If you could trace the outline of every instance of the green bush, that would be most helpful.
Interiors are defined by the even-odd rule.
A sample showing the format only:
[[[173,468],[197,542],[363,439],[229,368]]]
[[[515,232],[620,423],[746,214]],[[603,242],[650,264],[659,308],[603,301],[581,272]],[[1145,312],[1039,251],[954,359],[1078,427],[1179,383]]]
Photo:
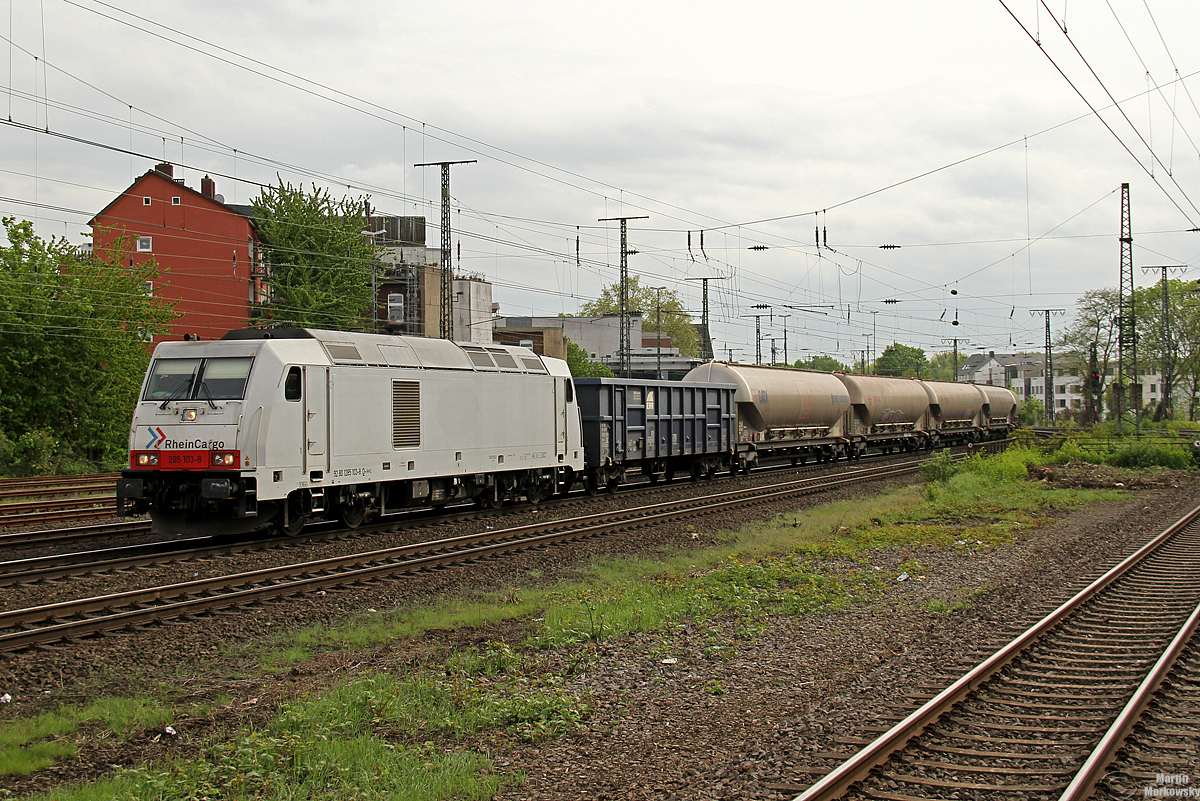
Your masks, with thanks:
[[[921,465],[921,477],[927,483],[947,483],[958,470],[958,465],[954,462],[950,449],[944,449]]]
[[[1042,462],[1042,457],[1032,449],[1020,447],[1011,447],[999,454],[987,456],[981,454],[973,456],[961,463],[960,470],[978,474],[996,481],[1017,481],[1027,479],[1027,465]]]
[[[66,475],[97,472],[97,465],[82,457],[67,444],[62,442],[47,430],[39,429],[25,432],[14,442],[0,434],[0,474],[22,477],[31,476]]]
[[[1191,452],[1182,448],[1139,442],[1135,442],[1114,452],[1109,459],[1110,463],[1118,467],[1139,468],[1158,466],[1175,469],[1184,469],[1196,466]]]
[[[1075,439],[1067,439],[1061,443],[1057,449],[1049,455],[1046,461],[1052,464],[1065,464],[1071,462],[1088,462],[1094,464],[1104,464],[1109,461],[1110,455],[1108,451],[1093,449],[1085,449]]]

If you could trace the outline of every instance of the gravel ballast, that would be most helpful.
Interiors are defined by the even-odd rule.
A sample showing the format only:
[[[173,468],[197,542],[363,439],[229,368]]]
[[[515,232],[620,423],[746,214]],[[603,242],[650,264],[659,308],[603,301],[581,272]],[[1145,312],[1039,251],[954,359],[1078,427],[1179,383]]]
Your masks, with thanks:
[[[567,685],[587,695],[595,710],[579,732],[533,745],[499,734],[464,744],[486,750],[500,773],[525,776],[500,792],[499,799],[623,798],[791,798],[854,746],[915,706],[927,687],[943,685],[1036,620],[1200,502],[1200,484],[1188,473],[1154,473],[1128,487],[1130,498],[1084,506],[1044,527],[1026,531],[1016,544],[966,555],[928,549],[894,549],[870,554],[869,561],[891,577],[907,560],[920,560],[924,575],[889,584],[885,594],[868,604],[820,615],[771,618],[759,637],[734,639],[738,651],[724,660],[705,656],[710,634],[686,624],[664,631],[598,642],[587,666],[571,675]],[[411,669],[456,647],[525,636],[522,623],[458,632],[437,632],[363,651],[322,655],[285,674],[262,673],[242,647],[286,630],[445,595],[517,587],[533,573],[546,581],[570,575],[596,553],[642,554],[703,543],[681,524],[661,526],[413,577],[287,600],[220,615],[0,657],[0,692],[14,696],[0,719],[87,700],[107,692],[130,694],[130,675],[149,692],[156,683],[184,689],[190,700],[228,699],[206,717],[175,722],[176,737],[147,730],[125,745],[85,748],[79,760],[27,777],[0,777],[0,787],[21,794],[103,774],[114,764],[134,764],[169,752],[190,753],[207,737],[267,718],[279,704],[364,672]],[[700,519],[691,526],[706,534],[804,506],[878,491],[903,479]],[[1082,468],[1046,472],[1045,481],[1074,486],[1114,486],[1113,476]],[[948,613],[928,612],[928,601],[963,601],[967,608]],[[578,656],[566,650],[543,654],[550,667]]]

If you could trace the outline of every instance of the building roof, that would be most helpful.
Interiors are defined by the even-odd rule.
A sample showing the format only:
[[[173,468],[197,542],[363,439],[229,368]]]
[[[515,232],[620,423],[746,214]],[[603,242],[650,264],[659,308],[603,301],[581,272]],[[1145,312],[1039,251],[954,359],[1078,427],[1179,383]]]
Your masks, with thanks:
[[[95,226],[98,219],[104,216],[109,210],[113,206],[126,196],[135,196],[132,190],[147,179],[156,178],[169,184],[173,187],[201,198],[217,207],[227,209],[231,212],[247,219],[250,224],[256,227],[257,216],[251,206],[242,204],[228,204],[206,195],[202,192],[174,179],[172,175],[159,168],[171,165],[158,165],[138,178],[112,200],[89,221],[89,226]]]

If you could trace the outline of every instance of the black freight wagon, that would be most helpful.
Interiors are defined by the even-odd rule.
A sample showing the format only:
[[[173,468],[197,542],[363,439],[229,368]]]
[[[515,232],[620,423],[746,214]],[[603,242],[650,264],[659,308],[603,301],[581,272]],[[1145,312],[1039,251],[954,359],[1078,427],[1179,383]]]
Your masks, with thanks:
[[[574,378],[574,383],[582,421],[585,464],[584,486],[593,493],[604,487],[614,488],[628,477],[640,473],[651,481],[670,480],[677,474],[711,478],[717,471],[735,469],[736,432],[735,385],[609,378]]]

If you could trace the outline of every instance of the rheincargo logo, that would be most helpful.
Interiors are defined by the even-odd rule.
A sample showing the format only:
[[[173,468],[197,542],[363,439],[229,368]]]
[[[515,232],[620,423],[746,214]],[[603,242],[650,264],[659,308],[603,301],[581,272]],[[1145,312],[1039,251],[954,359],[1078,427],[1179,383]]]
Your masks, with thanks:
[[[219,450],[225,447],[223,441],[185,440],[180,441],[176,440],[166,439],[161,443],[161,447],[169,449],[206,449]]]
[[[186,440],[181,441],[168,439],[162,429],[157,427],[147,427],[151,438],[146,447],[160,449],[164,448],[171,449],[223,449],[225,446],[223,441]]]

